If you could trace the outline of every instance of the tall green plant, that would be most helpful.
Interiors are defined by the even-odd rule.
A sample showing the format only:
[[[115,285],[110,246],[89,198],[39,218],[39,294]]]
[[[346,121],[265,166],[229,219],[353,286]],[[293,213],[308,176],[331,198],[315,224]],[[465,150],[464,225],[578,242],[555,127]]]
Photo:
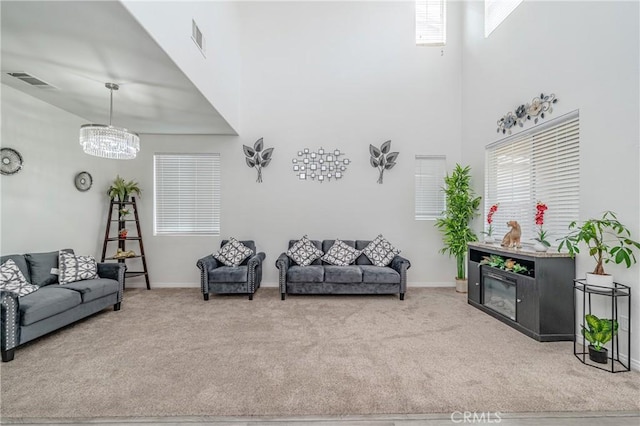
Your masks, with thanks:
[[[456,279],[466,279],[465,259],[469,242],[477,241],[477,237],[468,224],[477,213],[481,200],[480,196],[476,197],[471,185],[470,166],[462,167],[457,163],[452,174],[445,177],[445,184],[442,189],[445,194],[446,208],[442,218],[437,219],[435,224],[443,233],[444,246],[439,252],[456,258],[457,273]]]

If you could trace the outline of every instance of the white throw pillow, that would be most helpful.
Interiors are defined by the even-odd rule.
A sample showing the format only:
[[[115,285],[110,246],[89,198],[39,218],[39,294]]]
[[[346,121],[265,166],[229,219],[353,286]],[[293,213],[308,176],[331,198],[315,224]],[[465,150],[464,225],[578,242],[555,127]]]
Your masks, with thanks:
[[[401,252],[394,247],[380,234],[369,244],[361,252],[376,266],[386,266],[390,264],[394,257]]]
[[[78,281],[98,278],[97,271],[97,264],[95,258],[92,256],[80,256],[64,251],[59,251],[59,283],[62,285]]]
[[[30,284],[12,259],[9,259],[0,266],[0,290],[1,290],[17,294],[18,297],[24,296],[33,292],[34,292],[40,288],[38,286]]]
[[[305,234],[303,238],[295,242],[292,246],[285,254],[301,266],[308,266],[314,261],[322,256],[323,252],[316,247]]]
[[[348,245],[344,242],[338,239],[336,239],[334,243],[321,259],[326,262],[338,266],[346,266],[351,264],[359,257],[362,252]]]
[[[212,256],[222,263],[227,266],[237,267],[247,258],[254,254],[253,250],[243,244],[239,241],[232,237],[231,237],[227,243],[216,252]]]

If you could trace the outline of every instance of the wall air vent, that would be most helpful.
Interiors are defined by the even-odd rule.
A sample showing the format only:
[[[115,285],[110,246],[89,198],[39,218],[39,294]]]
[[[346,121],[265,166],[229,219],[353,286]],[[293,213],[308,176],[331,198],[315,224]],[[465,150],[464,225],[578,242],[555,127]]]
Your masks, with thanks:
[[[205,44],[205,39],[201,31],[194,20],[192,18],[192,33],[191,37],[192,39],[198,47],[203,56],[206,57],[205,50],[206,42]]]
[[[42,89],[56,89],[56,87],[51,85],[32,75],[24,72],[8,72],[7,74],[24,82],[32,86]]]

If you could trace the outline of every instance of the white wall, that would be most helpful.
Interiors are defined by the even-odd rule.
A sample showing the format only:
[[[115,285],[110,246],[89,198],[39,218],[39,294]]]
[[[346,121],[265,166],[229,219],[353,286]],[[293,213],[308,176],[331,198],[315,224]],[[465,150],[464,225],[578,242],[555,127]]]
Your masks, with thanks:
[[[414,221],[414,158],[416,154],[446,154],[449,169],[460,159],[460,63],[461,53],[460,4],[452,4],[449,11],[449,39],[442,57],[441,49],[414,46],[414,2],[341,2],[239,3],[243,63],[241,105],[243,128],[241,137],[170,136],[144,135],[139,159],[121,164],[121,175],[138,179],[146,190],[142,200],[145,244],[153,285],[197,285],[199,276],[194,262],[218,248],[221,237],[254,238],[267,256],[264,271],[265,284],[277,284],[276,257],[286,249],[288,240],[307,234],[313,239],[371,239],[381,232],[413,262],[408,278],[411,283],[453,284],[455,262],[438,253],[442,238],[430,221]],[[152,237],[152,152],[192,152],[220,152],[222,156],[222,230],[220,238]],[[342,181],[323,183],[299,181],[292,170],[291,160],[301,148],[341,149],[352,162]],[[263,172],[264,183],[256,183],[256,171],[246,166],[241,144],[251,144],[262,136],[267,147],[275,147],[273,161]],[[397,167],[385,173],[384,184],[377,184],[377,170],[369,166],[369,144],[378,145],[391,138],[393,151],[400,151]]]
[[[102,159],[84,154],[78,141],[79,129],[86,121],[65,111],[52,106],[3,84],[1,88],[2,126],[1,132],[2,146],[16,149],[22,155],[24,163],[23,169],[14,175],[0,177],[1,193],[1,241],[0,253],[5,254],[50,251],[70,247],[80,254],[90,254],[98,257],[101,253],[108,202],[105,192],[115,176],[117,161]],[[93,186],[88,192],[79,192],[74,185],[74,176],[81,171],[88,171],[93,177]]]
[[[525,103],[541,92],[555,93],[559,101],[554,108],[553,117],[578,109],[580,113],[581,155],[580,219],[601,215],[604,210],[616,211],[621,221],[627,225],[636,239],[640,239],[639,196],[639,115],[640,35],[638,26],[640,11],[639,2],[524,2],[486,40],[483,35],[483,2],[467,2],[464,9],[462,128],[463,160],[476,170],[476,188],[481,192],[485,145],[498,139],[495,121],[521,103]],[[637,313],[640,308],[640,268],[637,264],[630,269],[614,265],[606,265],[605,270],[615,275],[617,281],[632,287],[632,310]],[[634,331],[632,355],[636,360],[636,368],[640,368],[640,317],[635,315],[631,326]],[[589,256],[580,255],[576,263],[578,278],[594,268],[594,262]]]
[[[237,3],[220,1],[122,1],[123,4],[215,108],[236,132],[239,132],[240,123],[239,98],[241,61],[238,43],[238,32]],[[191,37],[193,18],[196,22],[206,40],[206,58],[201,54]]]

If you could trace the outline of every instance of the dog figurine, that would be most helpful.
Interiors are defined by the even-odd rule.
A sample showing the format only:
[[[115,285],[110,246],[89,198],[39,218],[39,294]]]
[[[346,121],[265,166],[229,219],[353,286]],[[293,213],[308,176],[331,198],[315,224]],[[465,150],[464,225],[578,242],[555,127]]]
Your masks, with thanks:
[[[508,222],[507,221],[507,226],[511,228],[504,237],[502,241],[501,246],[511,248],[511,247],[520,248],[521,246],[521,228],[517,221],[513,220]]]

